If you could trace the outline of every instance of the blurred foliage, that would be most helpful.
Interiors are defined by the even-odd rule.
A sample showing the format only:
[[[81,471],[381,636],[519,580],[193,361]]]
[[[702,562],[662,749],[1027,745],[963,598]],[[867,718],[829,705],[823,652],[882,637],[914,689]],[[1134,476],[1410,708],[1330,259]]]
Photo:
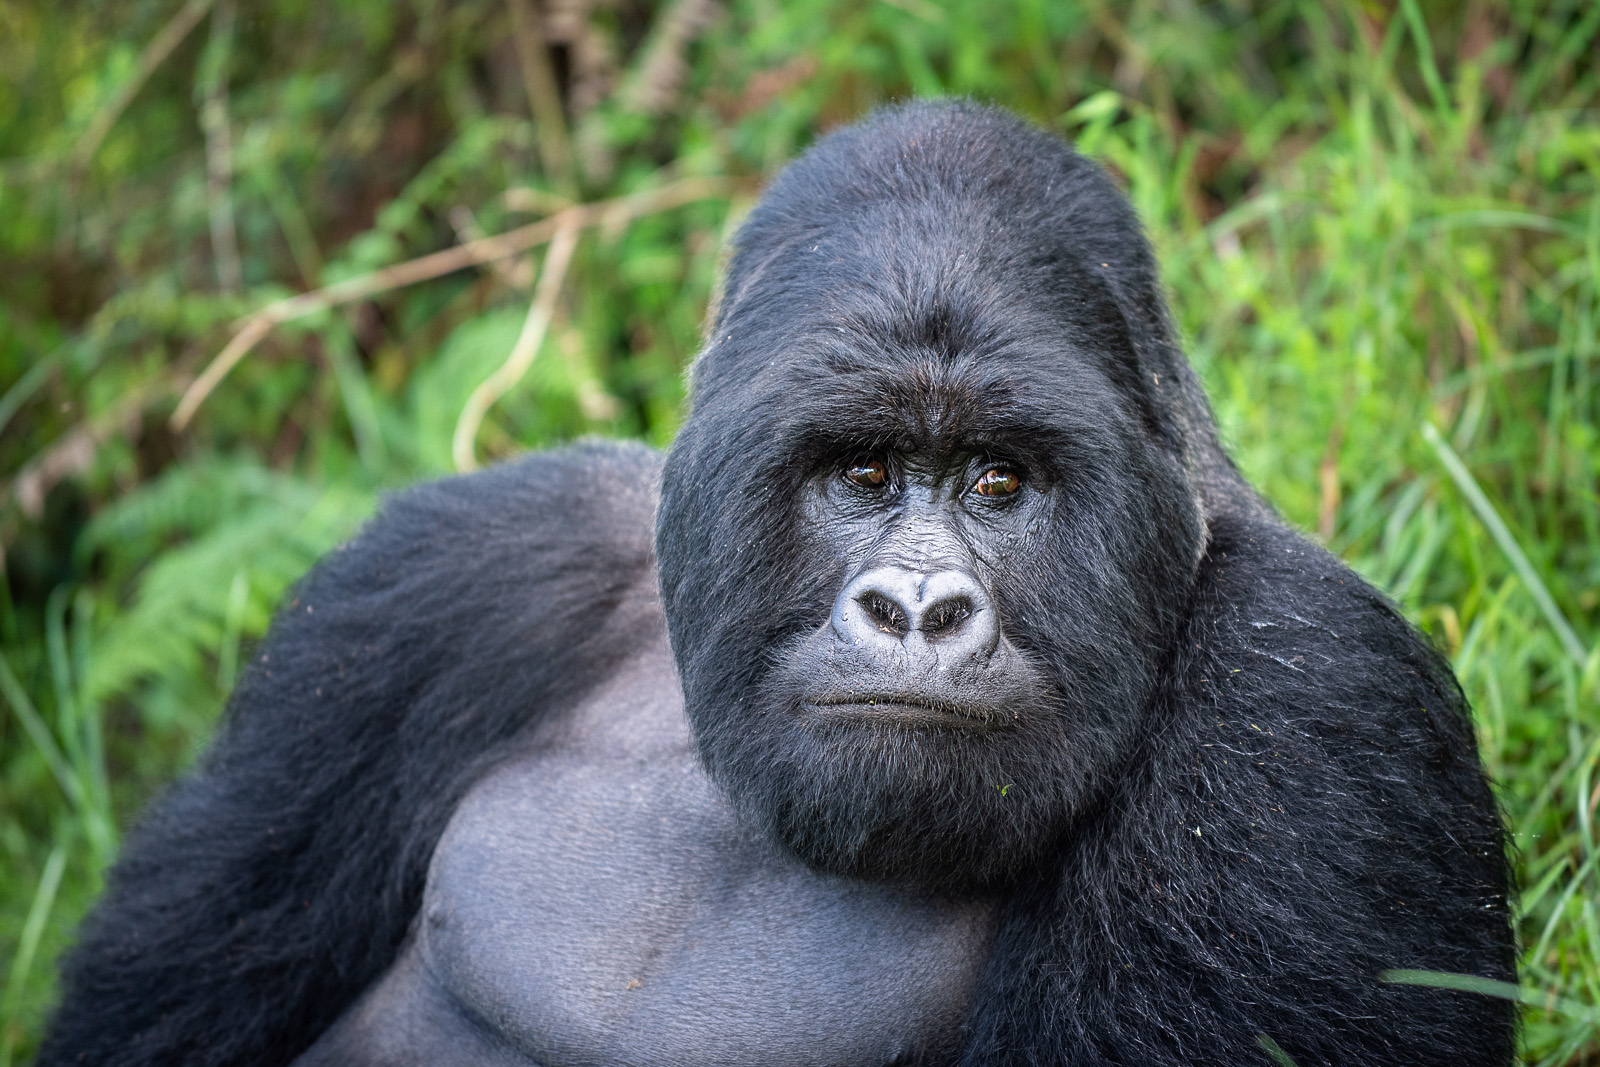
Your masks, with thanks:
[[[268,331],[178,430],[171,415],[247,314],[278,300],[527,224],[565,206],[715,178],[722,193],[586,227],[527,376],[489,408],[475,441],[484,460],[593,433],[670,441],[726,237],[764,179],[824,129],[900,97],[967,94],[1015,109],[1075,140],[1121,177],[1160,251],[1177,316],[1243,468],[1282,510],[1387,589],[1450,654],[1472,701],[1519,851],[1527,1063],[1600,1065],[1600,494],[1600,83],[1600,6],[1583,0],[1215,0],[874,0],[401,0],[17,1],[0,8],[0,760],[0,1065],[30,1056],[53,992],[53,962],[97,890],[122,828],[202,746],[249,645],[292,580],[361,521],[384,490],[451,470],[453,437],[468,396],[508,358],[523,331],[542,249],[328,306]]]

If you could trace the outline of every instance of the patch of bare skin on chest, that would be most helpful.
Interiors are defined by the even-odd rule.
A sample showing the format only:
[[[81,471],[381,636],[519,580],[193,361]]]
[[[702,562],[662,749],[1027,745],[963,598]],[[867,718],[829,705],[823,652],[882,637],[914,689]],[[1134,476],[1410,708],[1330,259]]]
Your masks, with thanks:
[[[739,824],[699,766],[676,687],[665,693],[659,679],[674,677],[662,651],[641,658],[577,710],[543,730],[532,749],[479,784],[461,806],[437,849],[413,951],[433,981],[499,1037],[544,1067],[584,1063],[913,1063],[952,1057],[994,931],[992,904],[954,902],[812,872]]]

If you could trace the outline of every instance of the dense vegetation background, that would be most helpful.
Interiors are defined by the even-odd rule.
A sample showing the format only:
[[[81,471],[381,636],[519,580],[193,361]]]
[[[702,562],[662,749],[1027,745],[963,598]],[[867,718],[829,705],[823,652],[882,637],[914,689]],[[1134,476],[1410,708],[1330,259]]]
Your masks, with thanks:
[[[1214,0],[665,0],[110,0],[0,3],[0,1020],[0,1066],[30,1057],[52,995],[54,967],[131,818],[203,745],[242,660],[290,582],[359,523],[385,489],[587,433],[671,440],[725,239],[766,178],[820,132],[893,98],[965,93],[1019,110],[1105,161],[1123,180],[1158,246],[1179,321],[1240,463],[1280,509],[1392,594],[1450,655],[1475,707],[1484,751],[1517,838],[1528,1062],[1600,1064],[1600,339],[1600,5],[1582,0]]]

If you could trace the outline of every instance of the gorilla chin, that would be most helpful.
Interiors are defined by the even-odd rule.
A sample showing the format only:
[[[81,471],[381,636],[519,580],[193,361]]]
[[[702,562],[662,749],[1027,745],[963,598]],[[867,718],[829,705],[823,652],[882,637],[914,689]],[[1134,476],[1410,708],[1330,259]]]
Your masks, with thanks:
[[[956,715],[905,704],[873,721],[865,713],[834,714],[792,705],[777,729],[754,734],[740,752],[730,753],[719,780],[740,802],[743,813],[817,870],[960,895],[1001,890],[1055,847],[1069,825],[1079,797],[1060,767],[1074,761],[1065,739],[1018,724],[977,728],[948,724]],[[727,768],[766,768],[732,781]]]

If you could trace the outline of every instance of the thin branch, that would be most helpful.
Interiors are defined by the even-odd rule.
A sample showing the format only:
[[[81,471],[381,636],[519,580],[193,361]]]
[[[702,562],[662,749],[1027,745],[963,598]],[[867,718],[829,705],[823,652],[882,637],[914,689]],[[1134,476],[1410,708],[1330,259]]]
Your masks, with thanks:
[[[85,471],[91,466],[97,451],[104,441],[119,430],[130,436],[140,414],[153,400],[162,395],[169,395],[174,386],[164,379],[146,382],[124,392],[103,411],[56,438],[50,445],[22,466],[9,485],[0,491],[0,497],[7,492],[13,495],[24,514],[35,521],[42,515],[46,495],[52,487],[65,478]]]
[[[575,202],[572,198],[542,189],[523,186],[509,188],[503,193],[501,198],[504,205],[508,210],[525,213],[541,215],[553,214],[572,206]]]
[[[74,147],[72,158],[76,170],[86,166],[120,116],[156,69],[164,62],[212,6],[215,0],[189,0],[147,45],[139,57],[134,73],[100,109]]]
[[[621,225],[632,219],[678,207],[691,202],[725,196],[735,187],[728,178],[708,176],[685,178],[662,187],[616,199],[575,206],[550,217],[504,233],[463,244],[270,304],[242,320],[239,332],[184,393],[170,420],[174,431],[183,431],[200,405],[237,363],[245,357],[275,326],[337,306],[521,253],[551,240],[565,226]]]
[[[235,365],[261,340],[265,337],[280,320],[266,311],[251,318],[184,393],[169,422],[174,431],[181,431],[192,417],[198,406]]]
[[[534,282],[533,265],[525,260],[512,263],[496,260],[485,265],[502,285],[511,290],[520,292],[528,289]],[[457,236],[458,242],[465,244],[488,236],[478,223],[470,208],[464,205],[457,205],[450,210],[447,216]]]
[[[531,113],[535,122],[540,157],[546,177],[554,187],[570,197],[576,195],[577,185],[571,146],[556,79],[549,60],[549,52],[544,38],[541,13],[531,7],[529,0],[506,0],[514,44]]]
[[[532,364],[547,331],[561,286],[581,229],[576,220],[569,218],[553,237],[543,265],[535,293],[519,336],[505,362],[473,391],[459,416],[452,440],[452,456],[457,470],[464,472],[476,469],[475,444],[478,431],[489,408],[519,382]]]

